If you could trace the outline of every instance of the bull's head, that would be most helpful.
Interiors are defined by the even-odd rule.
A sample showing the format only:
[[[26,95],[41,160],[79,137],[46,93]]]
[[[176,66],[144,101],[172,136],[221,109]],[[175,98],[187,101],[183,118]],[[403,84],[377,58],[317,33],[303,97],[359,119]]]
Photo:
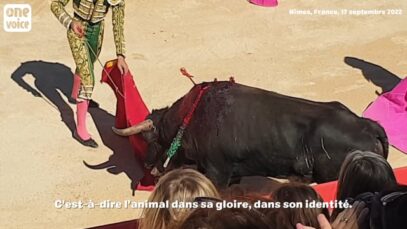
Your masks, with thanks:
[[[123,129],[112,128],[115,133],[122,136],[128,136],[141,133],[144,139],[148,143],[148,147],[145,161],[144,162],[144,166],[148,169],[154,168],[152,172],[153,175],[157,175],[164,172],[164,168],[163,166],[165,158],[166,160],[165,150],[159,142],[160,135],[158,126],[159,127],[162,119],[168,108],[164,108],[157,110],[153,110],[151,114],[147,116],[146,120],[133,126]]]

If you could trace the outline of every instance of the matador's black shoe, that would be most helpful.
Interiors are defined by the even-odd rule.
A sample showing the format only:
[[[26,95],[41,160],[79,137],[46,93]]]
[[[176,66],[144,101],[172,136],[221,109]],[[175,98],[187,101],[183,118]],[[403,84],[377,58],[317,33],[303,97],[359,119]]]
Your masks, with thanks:
[[[90,100],[89,103],[89,107],[92,108],[99,108],[99,104],[93,100]]]
[[[97,145],[96,141],[91,138],[87,140],[85,140],[81,139],[79,135],[78,135],[76,131],[75,131],[73,135],[74,138],[80,143],[85,146],[93,148],[98,148],[98,143]]]
[[[89,107],[92,108],[99,108],[99,104],[93,100],[90,100],[89,103]],[[68,102],[72,104],[77,104],[77,101],[74,99],[70,97],[69,99],[68,97]]]

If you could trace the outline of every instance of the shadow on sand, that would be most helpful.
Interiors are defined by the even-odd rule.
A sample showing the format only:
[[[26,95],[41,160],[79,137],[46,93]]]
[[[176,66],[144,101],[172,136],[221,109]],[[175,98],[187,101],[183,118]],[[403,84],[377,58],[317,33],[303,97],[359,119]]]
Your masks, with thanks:
[[[73,74],[69,68],[63,64],[40,61],[30,61],[22,63],[12,74],[11,78],[22,88],[36,97],[42,98],[45,97],[45,101],[50,102],[60,113],[62,122],[67,126],[72,134],[75,129],[75,122],[72,109],[70,107],[64,100],[61,95],[61,94],[67,98],[70,98],[73,83]],[[32,75],[34,78],[34,82],[35,88],[31,87],[23,78],[28,75]],[[75,103],[70,99],[69,99],[69,103]]]
[[[72,134],[75,130],[74,114],[68,103],[66,103],[63,97],[71,103],[76,103],[70,99],[73,81],[73,74],[70,68],[62,64],[42,61],[28,61],[23,63],[12,73],[11,78],[14,81],[22,88],[36,97],[42,98],[56,108],[60,112],[61,120],[69,129]],[[115,117],[106,111],[100,108],[89,108],[89,111],[100,135],[104,145],[114,152],[109,158],[109,160],[99,165],[93,166],[84,162],[87,167],[93,169],[106,169],[110,173],[116,175],[121,173],[125,173],[131,181],[131,188],[134,192],[134,188],[143,176],[143,171],[139,163],[136,158],[130,143],[127,139],[115,135],[110,128],[114,125]],[[34,76],[34,82],[35,88],[31,87],[23,78],[28,75]]]
[[[100,108],[93,108],[89,110],[89,114],[90,113],[104,145],[112,150],[113,154],[109,158],[109,160],[105,162],[98,165],[89,165],[84,160],[84,164],[89,168],[94,169],[107,169],[108,172],[116,175],[124,172],[128,177],[131,181],[130,187],[134,195],[135,188],[141,179],[144,175],[143,169],[137,159],[134,152],[129,140],[127,138],[121,137],[113,133],[111,127],[114,126],[115,117],[104,110]]]
[[[381,93],[377,92],[375,93],[379,95],[383,93],[391,91],[401,80],[400,78],[386,69],[382,67],[364,60],[353,57],[345,57],[344,62],[351,67],[360,69],[365,79],[370,82],[381,88]]]

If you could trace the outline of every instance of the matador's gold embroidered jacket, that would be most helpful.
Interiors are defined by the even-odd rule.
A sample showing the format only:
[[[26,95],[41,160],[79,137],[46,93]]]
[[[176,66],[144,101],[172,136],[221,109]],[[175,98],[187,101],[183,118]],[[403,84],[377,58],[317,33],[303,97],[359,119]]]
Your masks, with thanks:
[[[74,18],[69,15],[65,9],[65,6],[68,4],[69,0],[53,0],[51,4],[51,10],[61,23],[69,30],[72,20],[78,19],[92,23],[98,23],[104,19],[108,11],[109,7],[112,7],[112,18],[114,38],[116,47],[116,54],[125,56],[125,52],[124,25],[124,9],[125,5],[124,0],[73,0]]]

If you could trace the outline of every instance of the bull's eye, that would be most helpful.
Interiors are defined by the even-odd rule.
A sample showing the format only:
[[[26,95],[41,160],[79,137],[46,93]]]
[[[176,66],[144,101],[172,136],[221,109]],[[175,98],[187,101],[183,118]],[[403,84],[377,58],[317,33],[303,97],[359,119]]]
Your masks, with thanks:
[[[143,132],[142,135],[145,141],[149,144],[154,142],[158,140],[158,134],[153,131],[145,131],[147,132]]]

